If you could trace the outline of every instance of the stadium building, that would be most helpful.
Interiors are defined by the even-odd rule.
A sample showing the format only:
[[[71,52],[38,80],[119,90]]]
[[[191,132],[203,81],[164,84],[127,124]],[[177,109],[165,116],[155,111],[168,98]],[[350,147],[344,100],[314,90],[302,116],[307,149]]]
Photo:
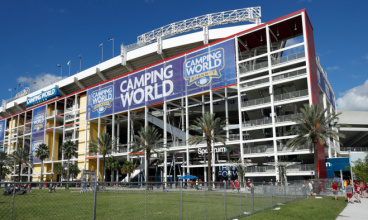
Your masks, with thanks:
[[[333,90],[315,52],[313,27],[304,9],[265,23],[261,23],[261,7],[255,7],[206,15],[171,24],[139,36],[136,44],[122,45],[120,55],[30,94],[25,93],[4,102],[0,110],[0,138],[2,150],[11,153],[19,148],[26,148],[32,155],[39,144],[44,143],[51,148],[50,158],[44,162],[45,181],[60,181],[61,177],[53,173],[56,166],[61,164],[65,166],[67,162],[62,155],[61,144],[70,139],[78,144],[78,153],[70,160],[82,170],[97,171],[100,181],[102,173],[102,156],[88,153],[88,142],[103,132],[108,132],[118,140],[117,152],[111,154],[122,163],[129,159],[138,166],[132,177],[132,181],[144,180],[143,172],[149,172],[150,181],[175,180],[185,174],[195,175],[206,182],[206,153],[204,144],[189,146],[186,140],[195,134],[187,129],[195,119],[207,112],[213,113],[227,122],[225,139],[226,146],[215,142],[212,147],[213,179],[235,178],[236,174],[228,167],[237,161],[248,162],[247,178],[258,181],[280,178],[276,164],[280,161],[287,163],[288,180],[310,178],[314,170],[313,155],[306,146],[300,146],[294,153],[285,147],[286,141],[294,136],[283,135],[294,124],[290,120],[304,104],[320,104],[330,112],[335,111],[335,99]],[[155,147],[163,154],[153,156],[148,171],[144,169],[144,153],[133,155],[129,144],[140,129],[148,125],[156,126],[162,134],[165,144]],[[319,178],[326,178],[325,158],[337,157],[340,145],[328,139],[329,147],[319,146],[318,158]],[[40,181],[41,161],[33,156],[34,167],[22,166],[21,175],[23,180]],[[118,171],[113,171],[114,181],[127,181],[126,177]],[[235,25],[218,28],[214,26],[247,21],[251,24]],[[18,175],[16,168],[5,180],[16,180]],[[110,170],[106,171],[106,180],[110,181]]]

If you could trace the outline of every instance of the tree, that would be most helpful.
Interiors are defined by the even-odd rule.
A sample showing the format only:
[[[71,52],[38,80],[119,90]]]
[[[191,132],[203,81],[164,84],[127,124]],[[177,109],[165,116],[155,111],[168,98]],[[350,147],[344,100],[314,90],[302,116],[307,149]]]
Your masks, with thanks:
[[[292,126],[290,130],[285,133],[285,135],[296,135],[296,137],[289,139],[286,144],[287,148],[292,148],[293,152],[299,147],[304,145],[308,145],[310,152],[314,152],[314,171],[315,179],[318,179],[318,143],[325,145],[325,139],[329,139],[331,138],[338,142],[342,145],[343,144],[339,141],[339,137],[344,138],[345,135],[336,131],[339,127],[345,127],[348,125],[342,124],[337,124],[339,117],[338,117],[341,113],[336,114],[335,112],[325,114],[327,113],[327,109],[320,110],[319,105],[314,105],[304,104],[304,108],[300,108],[301,114],[292,118],[291,121],[295,122],[296,124]],[[315,181],[314,191],[317,195],[318,191],[318,181]],[[334,126],[336,128],[332,128],[330,125]]]
[[[43,178],[44,164],[44,160],[48,158],[50,153],[49,148],[46,144],[40,144],[35,152],[35,157],[39,158],[41,161],[41,182],[43,182]],[[42,184],[39,184],[39,188],[41,189],[42,188]]]
[[[130,177],[132,173],[133,173],[136,168],[133,162],[132,161],[128,161],[128,160],[122,165],[121,172],[123,174],[127,174],[128,176],[128,182],[130,182]]]
[[[59,165],[54,169],[54,173],[58,175],[58,174],[62,176],[61,177],[66,174],[65,167],[61,165]]]
[[[3,151],[0,151],[0,182],[1,184],[1,180],[3,175],[3,166],[7,164],[10,160],[10,159],[7,153]]]
[[[189,145],[194,145],[205,142],[207,145],[207,152],[208,158],[207,162],[208,166],[208,173],[207,171],[208,176],[207,181],[212,183],[212,163],[211,165],[212,159],[211,143],[220,142],[224,145],[226,145],[224,138],[220,135],[224,135],[227,131],[223,129],[226,127],[226,122],[219,118],[215,118],[215,114],[211,114],[207,112],[204,116],[199,118],[195,119],[194,124],[189,127],[189,129],[199,134],[200,135],[192,136],[188,141]],[[212,185],[210,184],[208,190],[212,190]]]
[[[70,159],[75,155],[78,148],[75,143],[70,140],[69,140],[65,142],[61,145],[64,157],[65,158],[68,160],[67,165],[67,183],[69,182],[70,176]],[[66,189],[69,189],[69,184],[67,184]]]
[[[4,176],[5,179],[5,176],[11,174],[11,173],[10,169],[6,167],[2,167],[1,171],[0,169],[1,175],[0,173],[0,178],[1,180]]]
[[[72,183],[74,180],[74,176],[78,176],[81,171],[78,166],[77,164],[73,164],[73,162],[70,166],[70,172],[72,175]]]
[[[21,172],[22,164],[27,164],[25,165],[33,166],[33,164],[30,160],[30,155],[27,149],[23,148],[18,148],[17,150],[13,152],[10,156],[11,160],[15,163],[19,165],[18,166],[19,171],[18,176],[19,182],[21,182]]]
[[[247,165],[242,163],[243,162],[239,161],[233,164],[233,165],[236,169],[237,170],[238,178],[240,177],[241,186],[244,186],[244,181],[245,175],[247,171]]]
[[[118,160],[114,157],[108,157],[106,161],[106,167],[104,168],[112,170],[111,171],[111,182],[113,182],[113,170],[116,171],[120,168],[120,165]]]
[[[148,171],[151,156],[154,152],[161,155],[161,153],[155,150],[154,146],[159,144],[163,142],[163,140],[156,127],[152,126],[148,126],[145,128],[142,127],[140,131],[139,130],[138,135],[135,135],[135,141],[132,142],[131,145],[133,149],[132,154],[136,154],[139,152],[146,152],[146,165],[145,163],[146,169],[145,167],[146,171],[145,181],[148,182],[149,180],[149,169]]]
[[[108,155],[115,151],[117,142],[116,143],[116,138],[114,139],[113,140],[109,133],[102,133],[100,136],[95,139],[92,139],[90,143],[89,144],[89,152],[96,153],[97,155],[97,153],[103,156],[103,165],[102,169],[103,173],[102,176],[102,180],[104,180],[105,172],[105,165],[106,155]]]
[[[368,151],[367,154],[365,158],[363,160],[359,158],[357,161],[351,162],[354,163],[354,167],[352,167],[352,169],[355,179],[362,181],[365,183],[367,183],[368,181]],[[350,169],[350,166],[346,167],[349,169]]]

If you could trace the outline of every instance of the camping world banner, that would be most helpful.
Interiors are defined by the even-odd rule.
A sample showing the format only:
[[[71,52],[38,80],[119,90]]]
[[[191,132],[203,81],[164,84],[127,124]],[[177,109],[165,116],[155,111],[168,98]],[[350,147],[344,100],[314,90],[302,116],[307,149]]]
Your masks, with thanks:
[[[235,46],[233,39],[195,51],[148,68],[134,73],[113,81],[88,90],[87,93],[87,116],[88,120],[102,116],[125,111],[179,98],[189,95],[199,94],[214,89],[236,84]]]

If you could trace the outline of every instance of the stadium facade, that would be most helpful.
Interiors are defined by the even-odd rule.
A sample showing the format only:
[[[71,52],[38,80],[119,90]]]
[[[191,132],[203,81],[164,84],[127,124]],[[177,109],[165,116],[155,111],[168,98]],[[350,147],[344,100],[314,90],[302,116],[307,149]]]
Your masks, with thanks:
[[[68,140],[76,141],[78,148],[77,155],[70,160],[82,170],[97,171],[100,181],[102,157],[88,152],[88,142],[103,132],[108,132],[118,140],[117,152],[111,154],[121,162],[132,160],[138,166],[132,177],[133,181],[144,180],[144,153],[132,155],[129,144],[142,126],[152,125],[157,127],[162,134],[165,144],[155,147],[164,155],[153,155],[148,172],[151,181],[162,181],[166,176],[167,182],[188,173],[206,181],[206,145],[189,146],[186,140],[195,134],[187,129],[195,119],[207,112],[213,113],[227,122],[225,139],[226,146],[215,142],[212,147],[213,179],[217,180],[232,177],[231,165],[236,161],[249,162],[246,177],[257,181],[280,178],[275,165],[281,161],[287,163],[287,175],[290,180],[308,178],[313,174],[313,155],[306,146],[301,146],[294,152],[285,147],[286,141],[294,136],[283,135],[294,124],[290,120],[304,104],[320,104],[330,112],[335,111],[334,93],[315,51],[313,28],[305,9],[265,23],[260,23],[260,8],[252,8],[246,15],[251,24],[209,29],[213,20],[207,19],[202,31],[174,36],[157,34],[157,31],[140,36],[136,45],[122,46],[120,55],[35,92],[3,103],[1,110],[0,133],[1,149],[10,153],[19,148],[25,148],[33,154],[39,144],[44,143],[50,147],[50,157],[44,163],[45,181],[59,181],[61,177],[53,174],[54,167],[61,164],[65,166],[67,162],[62,155],[61,144]],[[340,146],[332,140],[327,140],[329,148],[319,144],[318,165],[320,179],[326,177],[325,158],[336,157]],[[34,168],[23,166],[21,172],[22,180],[40,181],[41,165],[39,159],[33,156]],[[119,171],[113,171],[113,181],[127,180]],[[5,180],[14,180],[19,175],[14,170]],[[110,180],[111,172],[107,170],[105,179]],[[171,25],[171,34],[176,29],[180,26]],[[235,10],[229,17],[240,14]],[[192,30],[200,28],[192,26]]]

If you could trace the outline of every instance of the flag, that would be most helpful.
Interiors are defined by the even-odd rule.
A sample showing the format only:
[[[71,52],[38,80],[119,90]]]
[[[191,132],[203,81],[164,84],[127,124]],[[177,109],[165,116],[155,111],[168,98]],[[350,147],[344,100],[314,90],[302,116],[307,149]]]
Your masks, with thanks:
[[[81,55],[77,56],[80,58],[81,58]]]
[[[16,90],[18,88],[16,87],[13,89]]]
[[[103,44],[102,42],[99,46],[99,47],[103,46]]]
[[[8,91],[13,91],[10,89],[8,89]]]
[[[68,65],[70,65],[70,61],[71,62],[70,60],[67,64]]]
[[[34,84],[36,84],[36,82],[31,82]]]
[[[17,85],[20,86],[22,86],[22,84]]]
[[[114,39],[112,38],[110,38],[107,40],[111,41]]]
[[[62,67],[62,65],[61,64],[57,64],[57,67]]]
[[[44,79],[41,80],[44,82]]]

